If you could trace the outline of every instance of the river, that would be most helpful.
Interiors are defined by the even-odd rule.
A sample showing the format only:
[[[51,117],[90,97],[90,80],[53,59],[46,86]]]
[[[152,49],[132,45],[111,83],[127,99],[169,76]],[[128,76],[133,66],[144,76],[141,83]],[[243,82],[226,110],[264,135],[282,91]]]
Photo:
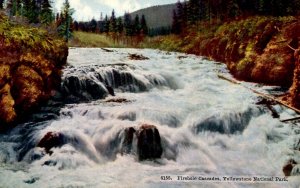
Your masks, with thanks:
[[[225,65],[196,56],[172,52],[165,52],[157,50],[122,49],[72,48],[69,50],[68,65],[64,70],[62,80],[62,93],[56,98],[63,98],[64,103],[56,114],[38,121],[29,121],[5,133],[0,133],[0,187],[169,187],[298,187],[300,183],[297,176],[291,176],[284,182],[267,181],[268,178],[283,177],[282,167],[290,159],[300,162],[300,126],[296,123],[283,123],[277,118],[273,118],[271,113],[265,106],[255,104],[261,100],[249,87],[267,93],[277,92],[278,88],[249,83],[234,84],[218,77],[219,73],[231,79]],[[125,128],[131,127],[138,129],[143,124],[154,125],[159,132],[163,151],[160,159],[140,161],[134,151],[124,154],[120,153],[121,133]],[[57,132],[69,139],[59,147],[51,148],[51,153],[47,153],[43,148],[37,147],[38,143],[49,132]],[[274,108],[279,114],[281,119],[295,117],[295,112],[274,104]],[[224,178],[243,178],[266,177],[264,181],[224,181]],[[129,58],[130,54],[137,54],[147,58],[136,60]],[[114,89],[114,97],[108,88]],[[215,180],[201,180],[201,178],[210,178]]]

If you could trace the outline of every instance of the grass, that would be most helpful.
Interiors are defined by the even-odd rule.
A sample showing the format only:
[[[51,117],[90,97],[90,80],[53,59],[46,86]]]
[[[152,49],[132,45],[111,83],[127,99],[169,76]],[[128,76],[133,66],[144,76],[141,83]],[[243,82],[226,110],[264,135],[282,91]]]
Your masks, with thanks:
[[[122,42],[114,42],[114,40],[110,37],[106,36],[108,35],[102,34],[90,33],[77,31],[73,33],[73,37],[69,42],[69,46],[72,47],[99,47],[97,48],[106,47],[110,47],[115,48],[120,47],[118,48],[126,47],[125,44],[120,43]]]

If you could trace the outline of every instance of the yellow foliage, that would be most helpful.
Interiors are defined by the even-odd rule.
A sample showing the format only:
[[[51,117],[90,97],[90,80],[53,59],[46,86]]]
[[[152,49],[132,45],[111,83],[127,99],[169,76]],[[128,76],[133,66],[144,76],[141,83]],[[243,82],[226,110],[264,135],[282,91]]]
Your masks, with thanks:
[[[0,106],[1,108],[0,119],[4,120],[6,123],[10,123],[14,121],[17,115],[14,108],[15,102],[11,95],[10,91],[10,87],[9,84],[6,84],[0,91]]]

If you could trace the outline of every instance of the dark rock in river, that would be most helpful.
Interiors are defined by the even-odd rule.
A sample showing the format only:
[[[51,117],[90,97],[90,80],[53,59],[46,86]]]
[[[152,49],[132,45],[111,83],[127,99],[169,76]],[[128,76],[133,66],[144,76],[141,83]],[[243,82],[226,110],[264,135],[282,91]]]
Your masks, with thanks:
[[[107,89],[109,94],[113,96],[115,96],[114,90],[111,86],[107,85],[106,84],[106,89]]]
[[[137,136],[137,151],[139,159],[140,160],[144,160],[151,159],[160,158],[163,152],[162,146],[161,144],[161,140],[159,132],[156,127],[152,125],[148,125],[144,124],[139,129],[136,134]]]
[[[149,58],[139,54],[129,54],[129,59],[132,60],[148,60]]]
[[[124,133],[121,143],[121,154],[129,154],[131,152],[132,148],[132,146],[134,135],[136,132],[136,131],[133,127],[129,127],[125,129],[123,135]]]
[[[43,148],[44,148],[47,153],[52,154],[52,152],[50,150],[55,147],[60,147],[65,144],[65,137],[62,133],[54,132],[48,132],[40,141],[37,146]]]
[[[293,160],[289,160],[291,161],[287,161],[289,162],[283,166],[283,172],[285,176],[290,176],[292,171],[295,165],[296,167],[297,163],[297,162]]]

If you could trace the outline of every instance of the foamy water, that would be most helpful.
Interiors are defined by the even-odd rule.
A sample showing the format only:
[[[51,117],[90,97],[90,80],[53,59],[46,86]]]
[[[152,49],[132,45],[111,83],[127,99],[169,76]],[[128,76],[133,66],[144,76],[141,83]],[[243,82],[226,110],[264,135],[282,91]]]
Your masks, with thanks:
[[[37,123],[28,122],[0,136],[0,187],[187,187],[300,187],[299,176],[288,177],[288,182],[272,182],[256,183],[213,181],[178,181],[178,176],[227,177],[284,177],[282,166],[291,158],[300,163],[300,125],[295,123],[281,123],[279,119],[274,119],[266,107],[255,105],[259,100],[257,95],[246,88],[218,78],[218,73],[230,77],[224,65],[195,56],[176,53],[168,53],[155,50],[121,49],[111,49],[115,52],[106,52],[100,49],[70,49],[67,67],[64,72],[62,86],[67,103],[61,110],[58,118]],[[161,135],[163,150],[162,158],[154,161],[139,161],[134,152],[127,155],[120,155],[121,131],[128,127],[138,128],[142,124],[151,124],[156,126]],[[46,154],[42,148],[36,147],[43,136],[50,131],[59,132],[70,138],[68,143],[61,147],[52,149],[53,155]],[[295,116],[295,113],[276,104],[275,108],[283,119]],[[137,53],[149,58],[149,60],[131,60],[127,57],[129,53]],[[128,99],[126,103],[109,103],[104,101],[119,98]],[[110,96],[106,86],[114,88],[116,96]],[[172,181],[162,181],[160,176],[171,176]],[[259,87],[253,84],[244,83],[248,87]]]

